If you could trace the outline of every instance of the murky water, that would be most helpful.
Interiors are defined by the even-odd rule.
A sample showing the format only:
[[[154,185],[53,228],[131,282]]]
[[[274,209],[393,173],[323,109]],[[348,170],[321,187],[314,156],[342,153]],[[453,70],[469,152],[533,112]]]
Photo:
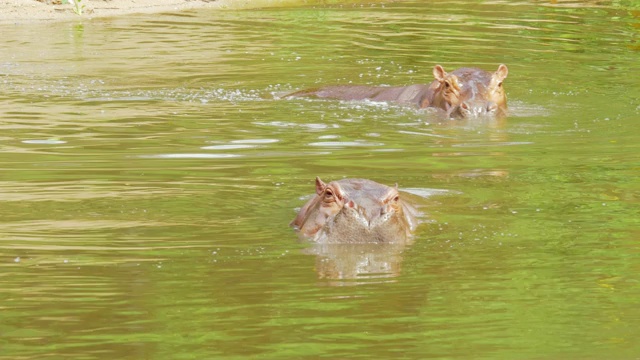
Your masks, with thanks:
[[[362,358],[636,359],[640,354],[640,159],[639,10],[607,2],[440,1],[287,8],[227,12],[201,11],[40,25],[2,25],[0,66],[0,359],[64,359]],[[413,243],[406,246],[312,246],[300,241],[287,225],[310,193],[316,175],[326,180],[360,176],[411,191],[425,216]],[[507,89],[511,114],[506,120],[442,121],[429,111],[377,104],[278,98],[282,93],[323,84],[405,84],[430,82],[432,66],[497,68],[500,62],[510,66]]]

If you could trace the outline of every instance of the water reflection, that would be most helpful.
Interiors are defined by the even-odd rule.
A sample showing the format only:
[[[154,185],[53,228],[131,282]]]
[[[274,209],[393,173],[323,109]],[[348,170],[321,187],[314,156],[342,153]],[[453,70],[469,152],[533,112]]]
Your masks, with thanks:
[[[0,26],[0,140],[2,175],[0,186],[0,295],[2,311],[2,358],[223,358],[398,358],[398,348],[408,358],[552,358],[632,358],[637,355],[638,319],[637,211],[638,97],[637,74],[637,13],[606,4],[594,11],[586,1],[557,1],[580,6],[569,9],[538,2],[500,1],[385,2],[383,7],[327,5],[297,9],[170,14],[84,21],[82,29],[66,24]],[[430,200],[434,188],[447,189],[423,207],[435,226],[418,226],[415,241],[401,244],[309,244],[303,255],[286,224],[304,189],[293,186],[312,174],[379,179]],[[442,121],[437,112],[394,106],[333,101],[278,100],[277,94],[324,84],[416,84],[430,82],[432,65],[492,67],[499,61],[510,65],[509,116],[505,121]]]
[[[201,147],[201,149],[206,150],[227,150],[244,149],[249,149],[258,147],[254,145],[242,144],[225,144],[221,145],[213,145]]]
[[[167,154],[145,155],[139,155],[140,159],[141,158],[173,159],[211,159],[234,158],[241,157],[244,155],[236,154],[210,154],[188,153],[181,154],[177,153],[175,154]]]
[[[338,148],[343,147],[366,147],[383,146],[383,143],[374,143],[363,141],[327,141],[325,142],[314,142],[309,144],[310,146]]]
[[[51,139],[34,139],[30,140],[23,140],[20,142],[27,144],[32,144],[55,145],[64,144],[67,142],[66,141]]]
[[[376,244],[315,244],[310,248],[306,249],[304,253],[316,256],[315,269],[319,279],[327,280],[327,284],[333,286],[345,286],[387,282],[400,275],[403,251],[411,243]]]

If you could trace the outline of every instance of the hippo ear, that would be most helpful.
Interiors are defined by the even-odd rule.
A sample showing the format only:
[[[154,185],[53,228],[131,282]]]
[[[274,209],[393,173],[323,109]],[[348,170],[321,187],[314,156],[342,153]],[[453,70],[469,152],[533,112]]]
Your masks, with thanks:
[[[326,187],[326,184],[318,177],[316,177],[315,183],[316,189],[316,193],[319,195],[321,195],[324,191]]]
[[[447,76],[447,74],[443,67],[441,65],[437,65],[433,68],[433,72],[434,78],[440,82],[443,82]]]
[[[495,72],[494,77],[499,81],[497,82],[501,82],[507,77],[508,73],[508,69],[506,65],[502,64],[500,64],[497,71]]]

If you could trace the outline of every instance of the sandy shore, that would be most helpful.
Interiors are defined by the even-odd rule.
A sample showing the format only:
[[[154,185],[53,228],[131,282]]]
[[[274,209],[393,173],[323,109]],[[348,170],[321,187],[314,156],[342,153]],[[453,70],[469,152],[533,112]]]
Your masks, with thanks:
[[[80,0],[85,5],[83,13],[79,15],[73,12],[73,5],[69,3],[56,5],[61,0],[48,0],[49,4],[33,0],[0,0],[0,24],[58,21],[85,19],[125,15],[139,13],[150,13],[175,12],[190,9],[208,8],[225,9],[251,8],[300,4],[301,0]]]

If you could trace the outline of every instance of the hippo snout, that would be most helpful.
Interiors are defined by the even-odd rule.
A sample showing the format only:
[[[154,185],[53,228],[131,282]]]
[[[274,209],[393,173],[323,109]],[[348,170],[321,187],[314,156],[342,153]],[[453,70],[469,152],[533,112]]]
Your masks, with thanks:
[[[349,218],[352,223],[358,223],[362,225],[364,229],[369,230],[369,231],[383,224],[392,217],[395,210],[388,204],[373,206],[363,206],[358,204],[353,201],[349,201],[345,207],[345,216]]]
[[[501,107],[496,103],[491,101],[481,102],[463,101],[457,106],[452,109],[449,113],[449,117],[460,118],[475,118],[487,116],[493,116],[500,115]]]

